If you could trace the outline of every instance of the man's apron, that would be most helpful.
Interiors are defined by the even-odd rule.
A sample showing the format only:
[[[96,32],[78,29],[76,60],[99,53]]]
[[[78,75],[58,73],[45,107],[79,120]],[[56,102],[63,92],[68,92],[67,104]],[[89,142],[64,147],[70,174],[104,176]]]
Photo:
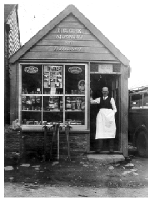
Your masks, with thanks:
[[[100,139],[111,138],[115,138],[116,131],[115,116],[114,111],[111,109],[107,109],[101,108],[103,109],[100,109],[97,115],[96,120],[96,134],[95,139]]]

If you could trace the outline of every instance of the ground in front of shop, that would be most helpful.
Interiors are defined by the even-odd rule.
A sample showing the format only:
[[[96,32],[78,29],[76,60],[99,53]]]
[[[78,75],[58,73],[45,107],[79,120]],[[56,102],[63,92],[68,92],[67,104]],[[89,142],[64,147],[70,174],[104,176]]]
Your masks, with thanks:
[[[51,161],[41,162],[33,158],[32,160],[26,161],[26,163],[21,162],[18,164],[9,164],[5,165],[4,178],[5,183],[4,190],[4,196],[7,197],[98,197],[148,197],[148,158],[141,158],[134,154],[130,156],[131,160],[119,162],[111,164],[107,164],[101,163],[97,160],[89,161],[87,157],[84,157],[77,160],[73,160]]]

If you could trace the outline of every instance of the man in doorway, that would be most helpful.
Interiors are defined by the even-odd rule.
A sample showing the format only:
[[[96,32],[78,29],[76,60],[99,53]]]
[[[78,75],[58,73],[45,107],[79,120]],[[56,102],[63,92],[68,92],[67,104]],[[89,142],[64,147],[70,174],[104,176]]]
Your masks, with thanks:
[[[94,101],[92,97],[90,99],[91,104],[99,104],[99,108],[100,108],[96,118],[96,133],[95,138],[98,142],[98,147],[97,152],[100,153],[102,149],[103,141],[103,139],[109,139],[109,149],[110,153],[113,153],[114,140],[116,133],[115,114],[117,111],[114,99],[108,96],[109,92],[108,87],[104,87],[103,86],[102,91],[103,96],[95,99]]]

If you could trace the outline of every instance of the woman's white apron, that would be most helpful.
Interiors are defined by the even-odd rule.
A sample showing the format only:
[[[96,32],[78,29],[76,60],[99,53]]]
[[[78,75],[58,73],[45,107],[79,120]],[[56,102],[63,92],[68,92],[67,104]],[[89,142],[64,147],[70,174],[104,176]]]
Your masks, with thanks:
[[[104,108],[100,109],[97,115],[96,120],[96,134],[95,139],[100,139],[111,138],[115,138],[116,130],[115,118],[115,114],[113,110],[111,109],[102,109]]]

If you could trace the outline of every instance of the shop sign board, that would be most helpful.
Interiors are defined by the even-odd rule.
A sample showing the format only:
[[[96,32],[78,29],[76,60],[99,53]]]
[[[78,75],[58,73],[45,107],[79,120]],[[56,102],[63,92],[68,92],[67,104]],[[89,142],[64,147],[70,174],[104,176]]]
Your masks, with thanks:
[[[74,51],[78,52],[81,51],[81,47],[69,47],[61,46],[57,46],[59,47],[54,47],[54,51]]]
[[[111,64],[99,64],[98,67],[98,72],[103,73],[112,73],[113,71],[113,65]]]
[[[65,33],[78,34],[76,33],[80,34],[83,33],[83,30],[78,28],[77,29],[73,28],[58,28],[54,31],[57,33]]]
[[[56,39],[63,40],[67,43],[65,44],[70,46],[58,46],[54,47],[54,51],[67,51],[76,52],[80,52],[82,48],[80,47],[74,47],[70,45],[73,45],[73,41],[76,40],[82,40],[83,38],[84,31],[80,29],[70,28],[59,28],[55,30],[55,33],[59,33],[56,35]],[[67,41],[68,40],[70,41]]]

